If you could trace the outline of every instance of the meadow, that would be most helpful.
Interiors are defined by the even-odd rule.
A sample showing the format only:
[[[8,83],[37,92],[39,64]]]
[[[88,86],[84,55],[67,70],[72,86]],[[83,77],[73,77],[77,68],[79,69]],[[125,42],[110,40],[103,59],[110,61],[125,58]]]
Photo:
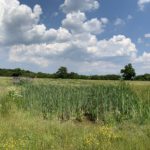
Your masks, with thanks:
[[[11,78],[0,78],[0,149],[9,150],[149,150],[150,148],[150,82],[132,81],[98,81],[94,80],[48,79],[34,79],[31,81],[23,80],[18,84],[14,85]]]

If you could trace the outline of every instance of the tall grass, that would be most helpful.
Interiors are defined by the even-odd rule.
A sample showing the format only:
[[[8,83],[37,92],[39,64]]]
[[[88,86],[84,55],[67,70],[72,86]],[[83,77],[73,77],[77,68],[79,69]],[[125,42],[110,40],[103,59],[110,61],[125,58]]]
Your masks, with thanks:
[[[150,108],[149,100],[144,101],[144,106],[142,101],[139,96],[135,93],[130,85],[123,82],[120,83],[107,85],[90,85],[82,86],[84,85],[75,86],[71,85],[67,85],[37,84],[28,84],[24,85],[21,91],[22,99],[17,101],[18,107],[35,113],[42,113],[44,120],[52,117],[56,117],[59,119],[63,120],[76,119],[80,121],[87,119],[93,121],[105,121],[103,122],[115,121],[119,122],[123,120],[142,118],[146,119],[149,118]]]
[[[0,92],[0,149],[13,149],[18,150],[22,149],[43,150],[92,150],[90,149],[98,150],[102,149],[113,150],[117,150],[138,149],[142,150],[149,149],[150,129],[149,122],[145,123],[146,121],[150,121],[150,86],[141,85],[135,86],[123,82],[119,83],[95,83],[90,81],[86,82],[73,80],[54,80],[52,83],[51,80],[44,80],[44,83],[38,81],[33,83],[23,83],[22,85],[2,84]],[[94,124],[91,121],[103,122],[99,124]],[[135,123],[132,121],[139,121],[140,123],[144,123],[143,125]],[[71,120],[84,121],[80,123]]]

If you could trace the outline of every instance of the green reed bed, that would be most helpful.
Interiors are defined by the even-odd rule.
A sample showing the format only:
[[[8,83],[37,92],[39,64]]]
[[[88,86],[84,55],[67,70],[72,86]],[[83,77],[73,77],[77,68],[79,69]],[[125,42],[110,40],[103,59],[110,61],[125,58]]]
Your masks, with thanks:
[[[27,84],[22,87],[21,93],[22,97],[17,102],[18,106],[23,109],[36,113],[41,113],[44,119],[47,119],[53,117],[63,120],[76,119],[80,121],[87,119],[93,121],[102,121],[106,122],[113,121],[117,121],[119,122],[123,120],[132,119],[137,119],[141,118],[144,120],[150,117],[150,111],[149,94],[146,100],[141,100],[141,98],[135,93],[130,85],[123,82],[123,83],[112,84],[108,85],[88,85],[84,86],[82,85],[78,86],[68,85],[62,85],[40,84]]]

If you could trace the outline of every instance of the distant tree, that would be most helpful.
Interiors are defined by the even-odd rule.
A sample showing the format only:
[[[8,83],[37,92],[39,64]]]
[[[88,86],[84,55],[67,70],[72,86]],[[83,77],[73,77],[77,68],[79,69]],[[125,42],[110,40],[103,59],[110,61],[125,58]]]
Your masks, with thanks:
[[[135,80],[144,81],[150,81],[150,74],[145,74],[143,75],[139,75],[135,77]]]
[[[62,68],[61,66],[55,74],[56,78],[63,78],[64,79],[68,77],[68,73],[67,68],[62,66]]]
[[[22,75],[22,70],[20,68],[16,68],[16,70],[15,68],[12,74],[13,77],[18,77]]]
[[[129,64],[124,67],[125,68],[120,70],[122,71],[120,71],[122,75],[123,79],[128,80],[133,80],[135,76],[136,75],[135,70],[132,66],[133,65],[129,63]]]
[[[68,78],[73,79],[78,79],[78,74],[73,72],[71,72],[68,74]]]

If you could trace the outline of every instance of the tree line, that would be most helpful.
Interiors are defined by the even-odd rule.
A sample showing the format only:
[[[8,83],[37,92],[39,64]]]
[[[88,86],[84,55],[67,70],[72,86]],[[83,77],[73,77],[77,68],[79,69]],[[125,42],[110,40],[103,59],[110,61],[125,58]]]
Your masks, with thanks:
[[[124,67],[124,68],[120,70],[120,75],[113,74],[103,75],[81,75],[77,73],[73,72],[68,72],[68,70],[65,66],[64,68],[63,66],[58,69],[57,72],[52,74],[40,72],[36,73],[28,70],[24,70],[19,68],[13,69],[0,69],[0,76],[11,77],[23,77],[40,78],[53,78],[70,79],[80,79],[97,80],[137,80],[146,81],[150,81],[150,74],[138,75],[137,76],[135,70],[132,66],[132,64],[129,64]]]

